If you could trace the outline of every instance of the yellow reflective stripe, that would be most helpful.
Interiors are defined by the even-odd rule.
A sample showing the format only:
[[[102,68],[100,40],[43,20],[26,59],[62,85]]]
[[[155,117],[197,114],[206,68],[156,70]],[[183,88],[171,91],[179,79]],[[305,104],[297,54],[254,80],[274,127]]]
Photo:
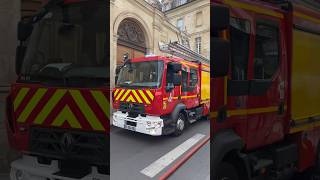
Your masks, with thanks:
[[[124,101],[127,96],[131,91],[132,90],[127,90],[125,94],[122,96],[121,101]]]
[[[197,95],[193,95],[191,96],[183,96],[180,98],[184,99],[193,98],[197,97]]]
[[[125,90],[123,88],[118,95],[117,94],[116,100],[120,100],[119,99]]]
[[[151,90],[146,90],[147,93],[151,99],[152,101],[154,99],[154,95],[149,91]]]
[[[247,10],[255,12],[261,14],[263,14],[280,18],[284,18],[283,14],[277,12],[266,8],[260,7],[257,5],[250,4],[245,2],[241,2],[234,0],[224,0],[225,4],[227,4],[233,7],[237,7],[238,8]]]
[[[119,91],[119,89],[116,89],[114,93],[114,97],[116,97],[116,96]]]
[[[92,91],[91,93],[96,101],[103,110],[105,114],[109,119],[110,116],[110,105],[108,100],[103,93],[104,92],[98,91]]]
[[[70,109],[68,105],[66,105],[56,118],[52,123],[51,125],[53,126],[57,126],[58,127],[62,126],[65,121],[67,121],[72,128],[81,128],[81,126],[77,119],[73,113]]]
[[[278,111],[278,107],[276,106],[270,106],[272,107],[255,108],[247,109],[243,109],[231,110],[227,111],[227,113],[228,117],[233,116],[249,115],[263,113],[267,113],[274,112]],[[218,113],[218,112],[215,111],[210,113],[210,117],[213,118],[217,117]]]
[[[143,102],[137,93],[136,90],[132,90],[133,93],[139,103],[143,103]]]
[[[66,90],[60,89],[56,91],[43,108],[40,113],[39,113],[35,119],[34,124],[42,124],[52,110],[57,104],[65,94],[68,91]]]
[[[47,89],[41,88],[37,90],[37,91],[32,98],[23,111],[19,116],[17,121],[21,123],[25,122],[28,117],[43,96],[47,91]]]
[[[93,129],[98,130],[105,130],[100,121],[99,121],[94,113],[81,94],[79,90],[71,90],[69,91],[74,100],[82,112],[85,116],[87,120]]]
[[[293,16],[297,16],[297,17],[311,21],[314,23],[320,24],[320,20],[316,18],[312,17],[302,13],[296,11],[292,13],[295,15]]]
[[[132,102],[135,103],[136,102],[131,94],[127,99],[126,101],[128,102]]]
[[[314,128],[314,123],[306,123],[308,124],[301,125],[295,126],[297,127],[292,127],[291,126],[290,131],[291,135],[293,133],[304,131],[309,130]]]
[[[150,104],[150,102],[146,96],[145,95],[143,91],[142,90],[138,90],[138,91],[144,100],[147,104]]]
[[[18,93],[16,97],[15,98],[13,106],[14,104],[14,111],[18,110],[17,109],[20,105],[23,100],[27,94],[29,92],[30,88],[21,88]]]

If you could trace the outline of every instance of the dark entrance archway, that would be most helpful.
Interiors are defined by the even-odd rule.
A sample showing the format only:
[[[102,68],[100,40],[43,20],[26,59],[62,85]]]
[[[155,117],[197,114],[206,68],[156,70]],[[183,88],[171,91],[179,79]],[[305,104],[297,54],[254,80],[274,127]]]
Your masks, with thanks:
[[[127,53],[128,53],[129,57],[129,58],[133,58],[140,57],[145,55],[147,50],[146,43],[146,39],[145,34],[139,23],[134,20],[135,19],[127,18],[122,21],[119,26],[117,33],[118,37],[117,46],[117,66],[121,65],[123,62],[123,55]]]

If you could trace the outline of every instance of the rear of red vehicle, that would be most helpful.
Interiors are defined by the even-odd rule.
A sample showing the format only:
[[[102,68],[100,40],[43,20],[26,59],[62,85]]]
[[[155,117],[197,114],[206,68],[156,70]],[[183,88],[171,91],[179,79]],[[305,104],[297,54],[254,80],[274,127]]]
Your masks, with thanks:
[[[318,22],[319,13],[294,3],[282,1],[277,3],[262,1],[250,1],[218,0],[212,3],[212,29],[213,55],[211,87],[212,95],[211,112],[213,144],[211,148],[213,152],[212,159],[213,176],[218,180],[226,178],[237,179],[252,179],[263,176],[270,179],[292,178],[296,172],[304,172],[313,167],[318,168],[319,129],[317,123],[318,105],[314,99],[318,99],[319,93],[310,89],[319,89],[317,85],[311,86],[311,79],[318,79],[319,74],[315,72],[313,67],[319,66],[313,60],[319,46],[318,35]],[[302,51],[310,55],[306,57]]]
[[[105,179],[109,171],[109,115],[110,110],[109,99],[109,70],[106,49],[107,26],[106,9],[106,2],[98,0],[89,1],[50,1],[32,18],[23,20],[19,25],[18,38],[21,42],[17,49],[16,71],[19,76],[16,83],[12,85],[6,104],[8,137],[11,146],[22,154],[22,158],[11,163],[11,179],[50,179],[54,178],[63,179],[69,178],[88,179]]]

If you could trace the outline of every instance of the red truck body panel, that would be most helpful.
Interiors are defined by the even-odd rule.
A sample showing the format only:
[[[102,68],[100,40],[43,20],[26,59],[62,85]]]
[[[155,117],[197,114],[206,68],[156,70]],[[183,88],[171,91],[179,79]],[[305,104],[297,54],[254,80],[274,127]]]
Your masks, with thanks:
[[[233,129],[237,135],[241,137],[245,145],[244,151],[248,152],[252,151],[283,141],[290,141],[298,145],[299,152],[299,160],[298,169],[302,171],[312,166],[316,159],[315,154],[317,151],[320,135],[319,127],[308,129],[294,134],[290,133],[292,108],[291,110],[291,79],[292,73],[291,71],[293,55],[292,49],[293,39],[293,29],[297,26],[301,26],[313,30],[313,32],[320,32],[320,25],[315,23],[313,18],[320,19],[320,13],[298,5],[293,2],[293,11],[284,10],[280,7],[271,3],[259,1],[251,1],[243,0],[239,1],[229,0],[213,0],[212,5],[227,6],[230,10],[230,16],[235,18],[246,19],[250,24],[250,36],[248,70],[246,79],[250,80],[254,79],[254,67],[256,32],[256,22],[261,19],[274,22],[279,28],[279,36],[280,64],[277,69],[272,78],[272,83],[266,93],[260,96],[252,96],[248,95],[240,96],[228,96],[228,82],[231,78],[231,73],[226,77],[215,78],[211,79],[211,114],[212,136],[217,133],[226,129]],[[219,111],[223,108],[227,110],[227,120],[223,122],[218,122]],[[280,104],[284,111],[279,113]],[[225,39],[229,39],[228,35],[223,35]],[[304,15],[308,16],[307,19]],[[296,15],[300,13],[300,16]]]

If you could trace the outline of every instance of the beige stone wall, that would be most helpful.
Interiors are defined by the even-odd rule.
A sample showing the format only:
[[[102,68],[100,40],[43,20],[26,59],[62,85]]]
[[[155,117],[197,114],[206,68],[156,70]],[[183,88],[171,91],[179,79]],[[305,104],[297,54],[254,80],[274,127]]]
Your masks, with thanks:
[[[15,51],[17,43],[16,33],[17,31],[17,23],[20,18],[20,1],[16,0],[1,0],[0,3],[0,37],[1,41],[0,46],[0,88],[3,88],[3,86],[8,86],[15,78],[14,68],[15,60]]]
[[[164,13],[153,7],[144,0],[111,0],[110,3],[110,41],[110,55],[111,77],[113,77],[115,73],[116,66],[117,38],[117,32],[119,25],[121,21],[127,18],[132,18],[141,26],[146,38],[147,49],[147,53],[151,53],[157,55],[165,55],[159,51],[158,45],[159,41],[167,42],[172,41],[176,41],[180,39],[178,29],[168,21],[164,14]],[[111,78],[111,85],[114,85],[114,78]]]
[[[190,35],[190,43],[191,49],[195,51],[196,47],[195,46],[195,38],[197,37],[201,37],[202,42],[201,43],[202,47],[201,50],[201,54],[209,58],[210,54],[210,1],[208,0],[196,0],[178,7],[170,10],[166,12],[166,15],[168,19],[171,23],[176,25],[178,19],[183,18],[185,27],[186,33]],[[202,22],[200,26],[196,24],[197,14],[198,13],[202,13]]]
[[[5,114],[4,116],[5,99],[8,90],[9,84],[13,82],[15,79],[14,66],[15,68],[15,51],[17,44],[16,31],[17,27],[17,23],[20,18],[20,0],[0,0],[0,41],[1,39],[0,46],[0,148],[0,174],[8,170],[10,158],[9,156],[10,152],[9,147],[7,143],[7,139],[6,132],[4,126]]]

